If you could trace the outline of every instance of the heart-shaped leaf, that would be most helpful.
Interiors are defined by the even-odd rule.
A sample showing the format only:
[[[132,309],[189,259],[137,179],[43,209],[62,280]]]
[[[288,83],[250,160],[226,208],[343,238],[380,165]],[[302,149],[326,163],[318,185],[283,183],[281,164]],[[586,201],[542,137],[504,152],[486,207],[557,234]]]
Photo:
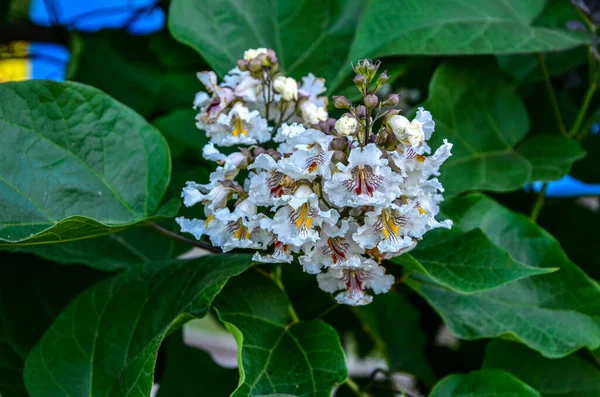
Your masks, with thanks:
[[[559,359],[548,359],[520,344],[506,341],[496,340],[489,344],[486,353],[483,367],[504,370],[535,388],[545,397],[595,397],[600,395],[600,370],[596,364],[576,354]]]
[[[542,268],[559,267],[559,271],[518,280],[492,290],[467,295],[456,292],[435,282],[423,274],[413,273],[407,283],[427,300],[441,315],[452,332],[460,338],[473,339],[497,337],[503,335],[522,342],[550,358],[563,357],[582,347],[594,349],[600,346],[600,287],[566,257],[559,244],[554,238],[523,215],[513,213],[480,193],[458,198],[443,203],[442,210],[455,221],[458,227],[466,231],[481,228],[493,242],[507,250],[513,258],[528,265]]]
[[[354,34],[355,27],[364,4],[363,0],[335,0],[324,3],[318,0],[299,1],[283,0],[232,0],[228,1],[212,0],[197,1],[191,0],[176,0],[171,3],[169,14],[169,27],[174,37],[197,50],[218,74],[222,75],[236,66],[236,60],[242,57],[245,50],[252,48],[265,47],[274,49],[277,53],[282,71],[287,74],[299,78],[310,73],[329,79],[336,75],[346,60]]]
[[[58,83],[47,80],[0,84],[0,197],[0,246],[12,243],[23,245],[69,241],[107,234],[138,224],[153,221],[158,216],[172,216],[176,209],[176,203],[155,214],[170,178],[170,159],[168,147],[160,133],[133,111],[94,88],[75,83]]]
[[[257,274],[249,273],[231,280],[215,301],[214,305],[221,320],[232,333],[238,342],[240,382],[232,397],[240,397],[279,394],[289,394],[297,396],[329,397],[334,387],[344,382],[347,377],[346,361],[337,332],[323,321],[314,321],[291,324],[288,297],[272,280]]]
[[[153,382],[154,367],[159,346],[168,332],[191,318],[205,316],[212,301],[229,278],[242,272],[251,265],[250,257],[246,255],[213,255],[187,261],[157,262],[131,268],[93,287],[79,296],[62,312],[27,358],[25,373],[25,382],[31,397],[54,395],[119,396],[148,396]]]
[[[443,379],[435,386],[429,397],[495,397],[499,396],[522,397],[541,397],[539,393],[530,386],[508,373],[503,371],[492,369],[481,370],[462,375],[451,375]]]
[[[522,278],[552,272],[559,269],[555,268],[541,268],[527,265],[513,259],[507,251],[490,240],[482,230],[474,229],[467,232],[461,232],[457,226],[451,230],[433,231],[428,234],[425,241],[411,254],[413,261],[406,255],[394,258],[393,262],[404,264],[417,269],[427,274],[437,282],[447,287],[462,293],[471,293],[489,290]]]

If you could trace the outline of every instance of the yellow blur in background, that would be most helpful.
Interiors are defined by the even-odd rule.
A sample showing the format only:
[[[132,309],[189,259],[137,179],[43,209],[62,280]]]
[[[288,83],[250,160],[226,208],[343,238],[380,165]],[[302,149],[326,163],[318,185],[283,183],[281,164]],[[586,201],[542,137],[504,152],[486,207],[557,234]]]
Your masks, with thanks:
[[[30,43],[23,41],[14,41],[7,44],[0,44],[0,83],[10,81],[18,81],[30,79],[31,75],[31,62],[29,58]]]

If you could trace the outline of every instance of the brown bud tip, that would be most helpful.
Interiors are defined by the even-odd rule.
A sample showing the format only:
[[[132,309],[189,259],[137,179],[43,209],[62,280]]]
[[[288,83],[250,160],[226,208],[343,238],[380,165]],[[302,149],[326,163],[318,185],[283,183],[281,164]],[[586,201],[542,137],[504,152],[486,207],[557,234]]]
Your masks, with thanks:
[[[385,100],[383,103],[383,106],[395,106],[399,103],[400,97],[398,94],[390,94]]]
[[[261,154],[263,154],[267,152],[263,147],[255,147],[253,151],[254,156],[257,157]]]
[[[364,102],[368,109],[369,108],[373,108],[377,106],[379,101],[379,100],[377,96],[373,94],[369,94],[364,97]]]
[[[335,137],[331,142],[329,146],[329,150],[345,151],[348,145],[348,139],[345,137]]]
[[[262,64],[260,60],[258,58],[254,58],[249,64],[249,70],[253,72],[260,72],[262,68]]]
[[[352,105],[350,101],[344,96],[333,96],[333,98],[334,106],[339,109],[350,108]]]
[[[281,159],[282,155],[281,153],[273,149],[268,149],[267,152],[275,161],[279,161]]]
[[[360,105],[356,107],[355,111],[355,115],[357,118],[364,119],[366,116],[366,107],[362,105]]]
[[[333,152],[333,154],[331,160],[334,163],[340,163],[338,162],[346,163],[347,159],[345,154],[341,151],[337,150]]]
[[[242,71],[247,71],[249,67],[249,63],[248,60],[243,59],[239,59],[238,61],[237,59],[237,64],[238,68]]]
[[[383,71],[379,76],[376,81],[376,85],[381,86],[387,82],[389,78],[388,74],[387,76],[387,71]]]

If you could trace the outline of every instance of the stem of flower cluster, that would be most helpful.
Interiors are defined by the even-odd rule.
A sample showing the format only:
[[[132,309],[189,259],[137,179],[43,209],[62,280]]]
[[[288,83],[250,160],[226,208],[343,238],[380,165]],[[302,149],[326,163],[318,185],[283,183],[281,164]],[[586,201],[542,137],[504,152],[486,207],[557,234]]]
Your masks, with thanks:
[[[272,279],[285,294],[287,295],[282,279],[282,264],[278,264],[275,269],[275,270],[272,274]],[[289,304],[289,310],[292,320],[291,324],[298,323],[300,320],[291,302]]]
[[[568,136],[571,138],[575,137],[580,130],[580,128],[597,88],[597,84],[595,80],[595,74],[592,81],[591,81],[583,103],[578,113],[577,118],[573,126],[569,132]]]
[[[150,224],[149,227],[168,237],[185,243],[214,253],[222,253],[222,250],[220,248],[212,246],[211,244],[200,241],[195,241],[187,238],[156,224]]]
[[[371,397],[367,393],[362,391],[358,385],[358,384],[353,381],[349,376],[345,381],[345,385],[357,395],[357,396],[362,397]]]

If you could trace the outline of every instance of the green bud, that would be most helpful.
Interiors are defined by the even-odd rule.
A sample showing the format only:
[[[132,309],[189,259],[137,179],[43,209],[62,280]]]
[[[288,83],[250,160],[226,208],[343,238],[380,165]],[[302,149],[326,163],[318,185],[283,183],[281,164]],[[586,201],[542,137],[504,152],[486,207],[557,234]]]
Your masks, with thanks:
[[[344,96],[333,96],[333,99],[334,105],[337,109],[341,109],[350,108],[352,105],[350,101]]]
[[[398,94],[391,94],[383,101],[382,106],[396,106],[399,102],[400,97],[399,96]]]
[[[389,77],[387,74],[387,71],[383,71],[379,76],[376,81],[376,85],[379,87],[383,85],[388,81]]]
[[[371,109],[376,107],[378,104],[379,100],[377,96],[373,94],[369,94],[364,97],[364,102],[366,107]]]

